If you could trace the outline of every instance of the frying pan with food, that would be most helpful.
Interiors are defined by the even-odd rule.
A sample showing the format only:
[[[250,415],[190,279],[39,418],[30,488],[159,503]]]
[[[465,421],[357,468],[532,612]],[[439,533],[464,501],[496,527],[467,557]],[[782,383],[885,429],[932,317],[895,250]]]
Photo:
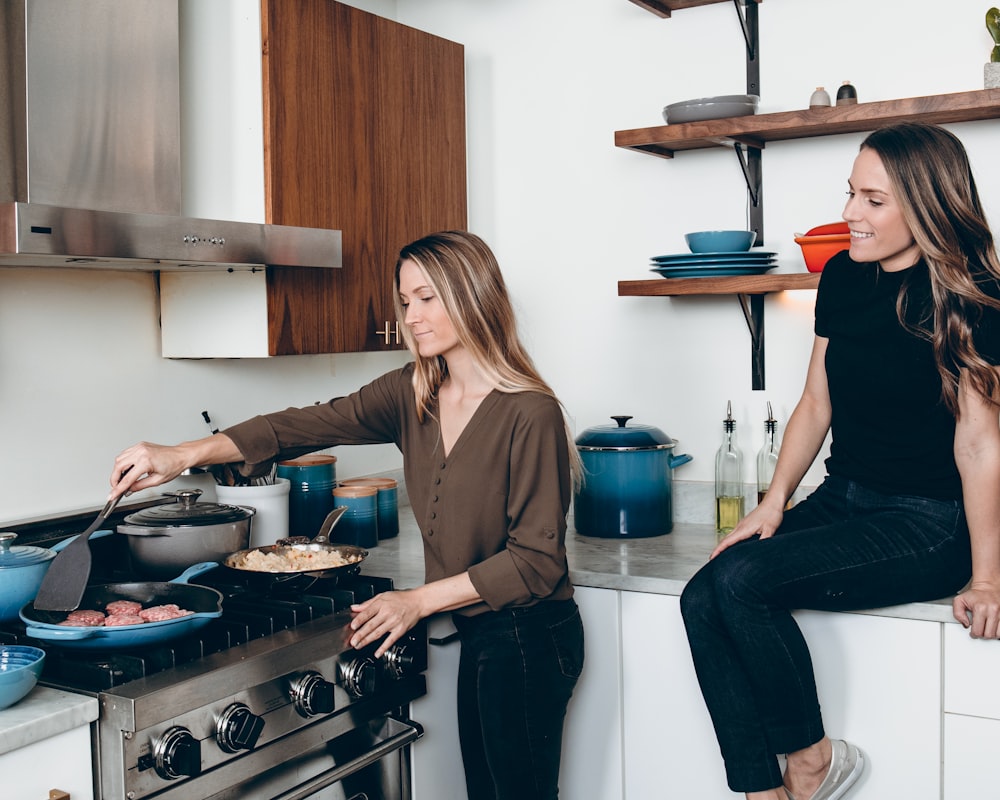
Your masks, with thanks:
[[[264,576],[273,583],[304,575],[313,578],[332,579],[353,575],[360,571],[361,564],[368,554],[366,549],[353,545],[330,543],[329,532],[347,509],[339,506],[327,516],[318,535],[310,541],[303,536],[280,540],[277,544],[243,550],[231,554],[222,561],[223,566],[237,571],[244,575]]]
[[[200,629],[222,614],[222,595],[214,588],[187,584],[193,578],[218,567],[217,562],[202,562],[192,566],[170,582],[133,582],[87,586],[81,601],[81,608],[103,609],[113,600],[131,600],[148,607],[172,603],[193,613],[180,617],[160,621],[110,627],[69,627],[60,625],[67,617],[66,612],[52,612],[35,609],[33,603],[26,604],[20,611],[20,617],[27,627],[27,636],[64,647],[96,650],[123,648],[166,642]]]

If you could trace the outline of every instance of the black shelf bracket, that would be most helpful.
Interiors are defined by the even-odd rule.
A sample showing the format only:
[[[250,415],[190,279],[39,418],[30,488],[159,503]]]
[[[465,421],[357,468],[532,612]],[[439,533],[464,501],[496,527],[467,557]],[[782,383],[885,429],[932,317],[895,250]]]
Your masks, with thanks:
[[[749,228],[756,232],[755,246],[764,246],[763,213],[763,204],[762,191],[763,187],[762,170],[762,153],[760,148],[747,146],[744,154],[744,146],[738,142],[734,144],[734,149],[744,176],[749,200]]]
[[[760,74],[759,61],[759,20],[758,4],[753,0],[743,0],[745,5],[741,6],[740,0],[733,0],[741,26],[746,45],[747,61],[747,94],[759,95]]]
[[[762,187],[762,147],[746,146],[746,155],[742,143],[736,142],[734,146],[746,183],[749,202],[748,227],[756,232],[755,246],[764,246]],[[759,16],[758,3],[752,0],[733,0],[746,44],[746,94],[760,96],[760,69]]]
[[[737,295],[751,338],[752,357],[751,364],[753,390],[763,390],[765,386],[764,357],[764,294],[741,294]]]

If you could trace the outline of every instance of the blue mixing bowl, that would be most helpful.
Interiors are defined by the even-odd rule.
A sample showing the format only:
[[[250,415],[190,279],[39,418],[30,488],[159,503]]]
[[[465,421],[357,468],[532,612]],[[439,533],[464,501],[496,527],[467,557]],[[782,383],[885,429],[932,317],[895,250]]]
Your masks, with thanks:
[[[36,647],[17,645],[0,645],[0,709],[4,709],[15,704],[26,696],[36,685],[44,664],[45,651]]]
[[[756,237],[756,231],[738,230],[717,230],[686,233],[685,239],[692,253],[743,252],[748,251],[755,241]]]

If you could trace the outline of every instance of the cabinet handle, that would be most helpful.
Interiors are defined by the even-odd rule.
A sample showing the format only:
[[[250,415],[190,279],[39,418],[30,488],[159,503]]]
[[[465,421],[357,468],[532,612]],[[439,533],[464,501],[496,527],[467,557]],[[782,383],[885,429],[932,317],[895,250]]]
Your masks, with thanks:
[[[384,342],[386,345],[393,344],[400,344],[399,326],[398,321],[394,323],[392,328],[390,328],[390,322],[386,321],[383,329],[375,332],[378,335],[384,337]],[[394,343],[392,339],[393,335],[395,339]]]

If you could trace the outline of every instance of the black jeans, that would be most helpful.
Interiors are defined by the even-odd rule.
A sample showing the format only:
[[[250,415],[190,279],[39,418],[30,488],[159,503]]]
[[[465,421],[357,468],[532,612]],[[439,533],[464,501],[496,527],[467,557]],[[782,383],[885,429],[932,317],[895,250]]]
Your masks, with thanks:
[[[582,670],[584,655],[584,634],[579,610],[573,599],[542,602],[533,606],[486,613],[472,617],[453,616],[461,641],[458,687],[459,732],[469,800],[555,800],[558,795],[558,781],[564,719],[569,700]]]
[[[971,575],[970,542],[961,503],[915,497],[882,495],[843,479],[829,477],[809,498],[787,512],[776,535],[768,539],[753,538],[735,545],[704,566],[686,586],[680,602],[697,676],[720,743],[730,788],[738,792],[764,791],[782,785],[782,776],[775,754],[790,753],[818,742],[824,734],[809,648],[791,614],[791,609],[858,610],[941,598],[961,590]]]

